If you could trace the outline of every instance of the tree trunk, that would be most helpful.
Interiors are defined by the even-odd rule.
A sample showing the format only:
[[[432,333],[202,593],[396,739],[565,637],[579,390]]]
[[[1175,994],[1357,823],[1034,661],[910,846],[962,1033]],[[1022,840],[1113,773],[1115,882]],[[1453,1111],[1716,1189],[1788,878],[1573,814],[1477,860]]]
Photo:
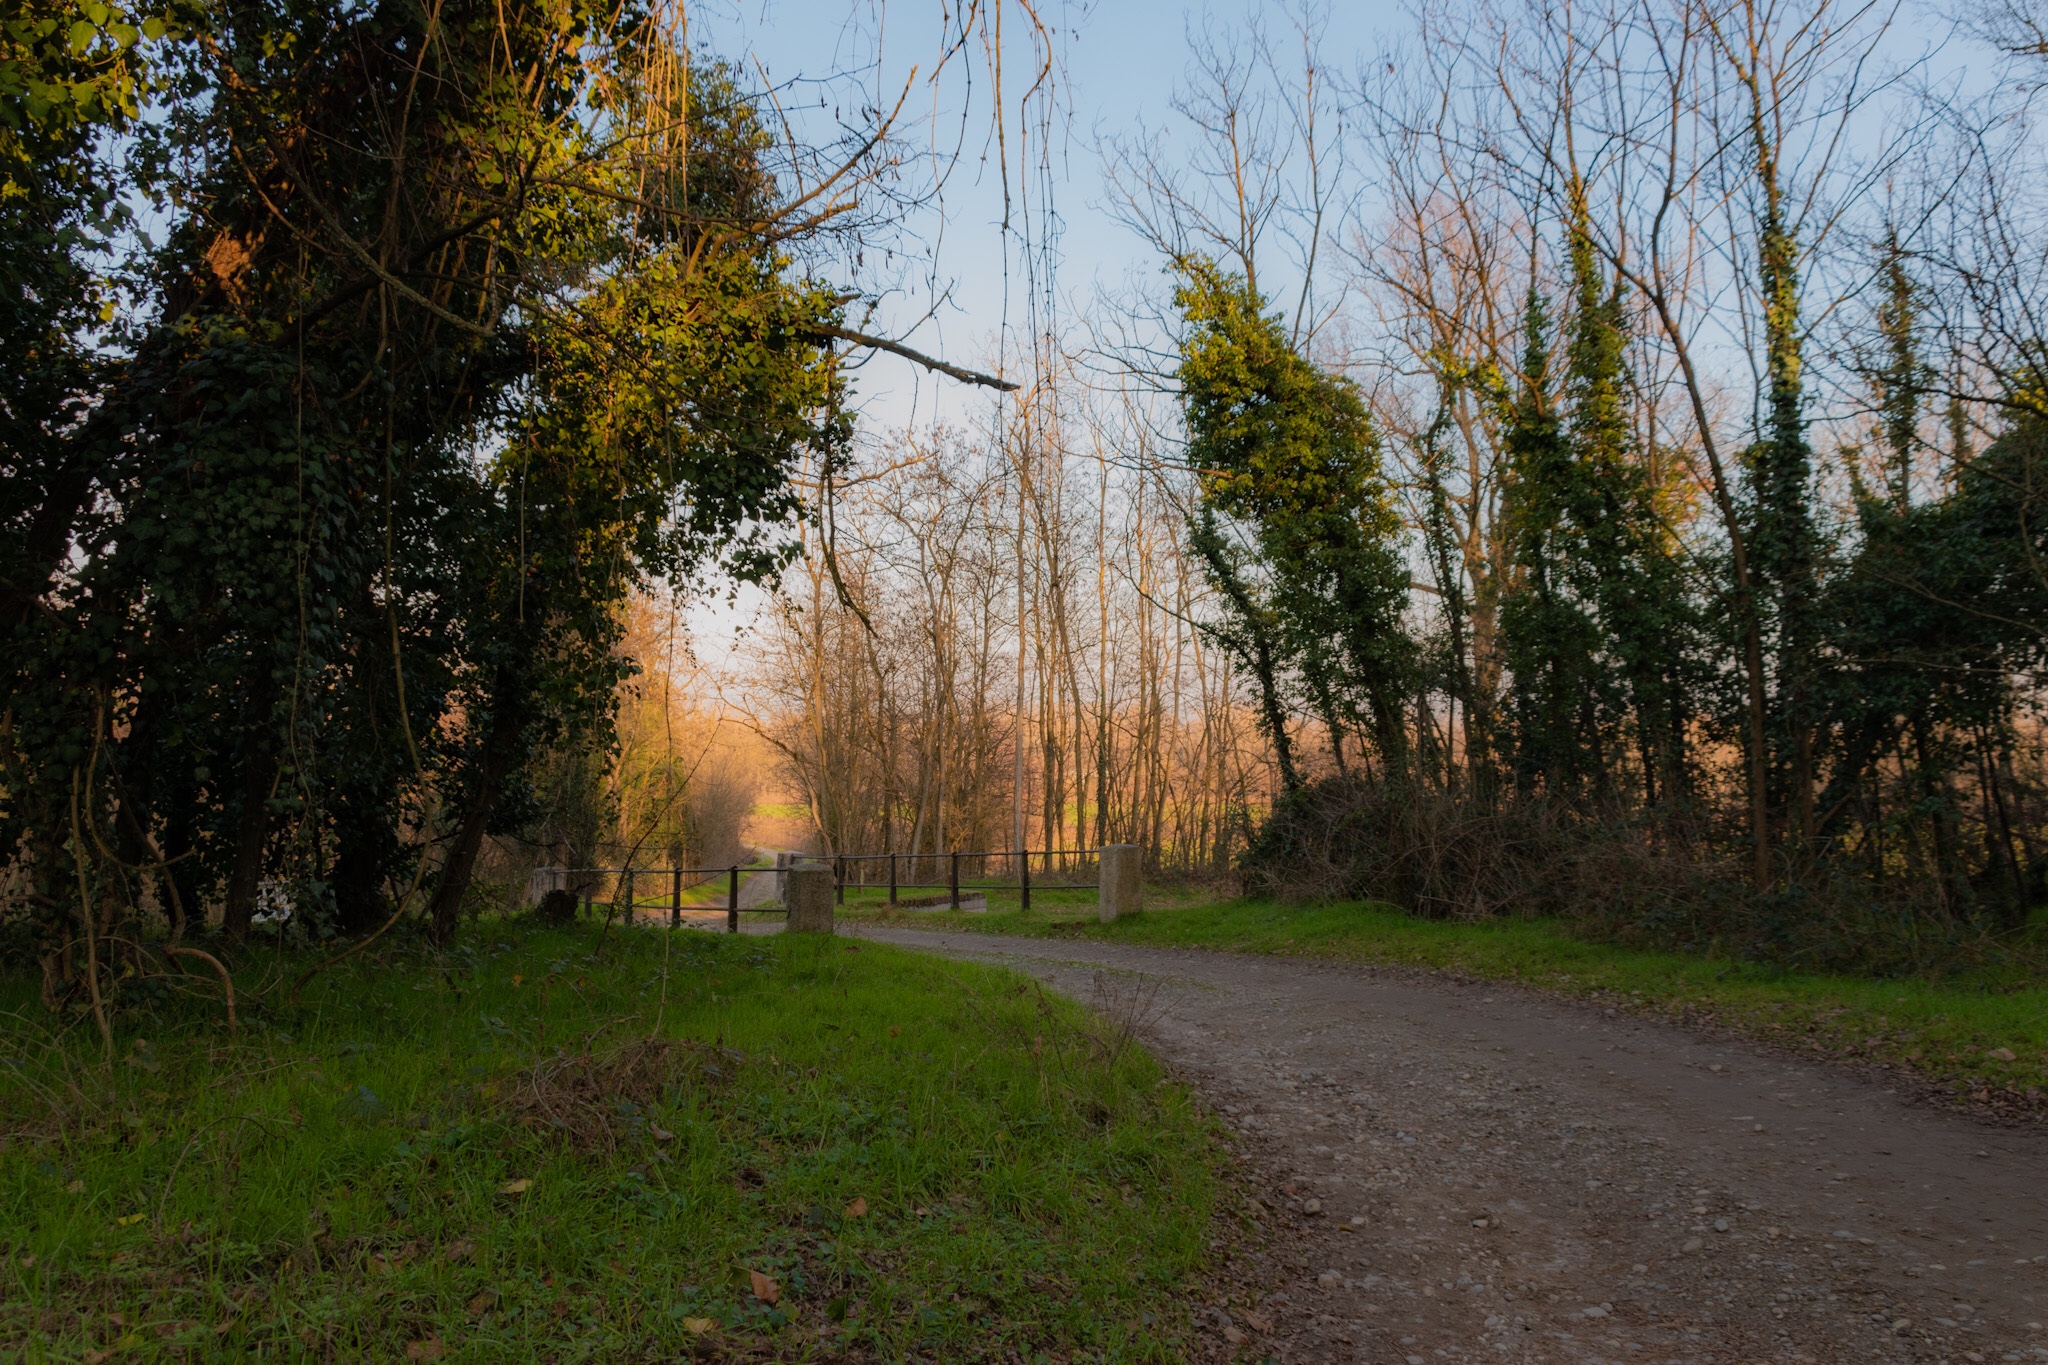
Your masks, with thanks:
[[[248,932],[258,893],[269,826],[268,798],[277,769],[276,761],[257,753],[254,735],[248,737],[249,751],[243,762],[236,832],[235,855],[224,894],[223,931],[231,938],[241,938]]]
[[[509,680],[501,673],[492,725],[468,806],[451,844],[438,879],[429,912],[436,941],[445,945],[453,941],[457,928],[460,908],[473,874],[475,864],[506,775],[511,771],[522,729]]]
[[[385,830],[374,809],[374,804],[394,799],[394,794],[377,786],[346,787],[334,816],[336,856],[330,879],[337,913],[337,930],[344,935],[358,935],[375,929],[391,912],[382,895],[382,885],[388,870]]]

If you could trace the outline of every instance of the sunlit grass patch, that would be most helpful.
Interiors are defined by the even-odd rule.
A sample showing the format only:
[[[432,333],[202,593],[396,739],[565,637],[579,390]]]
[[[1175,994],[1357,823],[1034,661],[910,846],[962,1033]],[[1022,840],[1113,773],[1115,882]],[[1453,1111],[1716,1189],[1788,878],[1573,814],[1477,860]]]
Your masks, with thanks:
[[[231,1043],[204,1001],[177,999],[124,1017],[111,1077],[89,1027],[43,1035],[33,982],[7,982],[13,1039],[0,1085],[9,1136],[0,1157],[0,1246],[8,1261],[0,1340],[26,1344],[25,1360],[163,1356],[508,1359],[670,1358],[715,1344],[737,1354],[983,1357],[1014,1349],[1096,1350],[1121,1359],[1174,1359],[1184,1320],[1173,1294],[1203,1254],[1215,1179],[1212,1136],[1186,1094],[1141,1052],[1105,1046],[1102,1022],[1011,974],[843,940],[634,931],[486,926],[476,947],[448,958],[413,948],[351,963],[312,988],[297,1012],[245,996],[243,1033]]]

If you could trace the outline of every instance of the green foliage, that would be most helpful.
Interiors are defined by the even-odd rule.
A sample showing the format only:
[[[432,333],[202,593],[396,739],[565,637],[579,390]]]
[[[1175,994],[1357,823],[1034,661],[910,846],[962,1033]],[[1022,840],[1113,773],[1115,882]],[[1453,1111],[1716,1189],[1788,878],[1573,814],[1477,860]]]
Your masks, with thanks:
[[[1822,604],[1837,662],[1819,699],[1834,725],[1826,751],[1832,774],[1818,801],[1825,816],[1818,832],[1840,859],[1865,868],[1873,878],[1929,885],[1946,913],[2017,926],[2042,897],[2044,868],[2026,844],[2027,794],[2011,773],[2022,720],[2016,682],[2041,666],[2048,622],[2048,583],[2043,580],[2039,471],[2048,465],[2048,434],[2039,422],[2023,420],[1962,470],[1952,494],[1910,507],[1870,498],[1861,506],[1860,549],[1833,581]],[[1974,767],[1986,775],[1979,813],[1958,791],[1949,774]]]
[[[5,1007],[25,1022],[9,1034],[0,1105],[8,1117],[0,1239],[12,1276],[0,1335],[37,1334],[55,1354],[178,1348],[206,1358],[279,1350],[401,1360],[416,1341],[440,1341],[454,1360],[670,1358],[710,1344],[734,1352],[995,1358],[1019,1349],[1098,1351],[1115,1360],[1177,1359],[1189,1325],[1178,1295],[1205,1252],[1219,1162],[1211,1131],[1187,1093],[1101,1021],[1005,972],[841,940],[629,931],[501,925],[452,955],[413,942],[355,962],[286,1011],[244,997],[241,1035],[222,1037],[217,1001],[164,981],[130,986],[146,1003],[123,1016],[116,1068],[101,1071],[94,1039],[33,1028],[33,981],[7,978]],[[577,1087],[591,1069],[624,1079],[595,1095]],[[777,1302],[756,1298],[747,1271],[776,1280]],[[300,963],[256,963],[244,986]]]
[[[157,77],[152,46],[187,36],[179,30],[199,15],[196,5],[174,4],[147,12],[98,0],[20,0],[0,22],[0,204],[16,198],[35,198],[52,179],[76,184],[90,178],[91,163],[81,157],[102,134],[125,132],[139,112],[142,100]]]
[[[125,271],[137,306],[94,344],[84,324],[97,298],[88,233],[45,242],[16,200],[0,198],[0,224],[66,287],[8,292],[13,393],[4,512],[9,708],[0,735],[0,858],[21,859],[48,914],[43,950],[153,904],[175,921],[217,904],[230,934],[245,929],[261,879],[281,878],[324,930],[361,931],[384,921],[430,844],[444,851],[425,884],[440,933],[450,934],[483,837],[530,820],[537,757],[566,747],[607,754],[625,603],[643,585],[771,577],[791,552],[793,464],[845,441],[841,383],[822,330],[838,316],[838,295],[800,270],[759,112],[730,69],[685,54],[651,15],[486,4],[362,7],[278,0],[177,15],[206,42],[156,44],[148,71],[104,44],[80,49],[65,115],[47,98],[16,122],[24,164],[56,185],[59,144],[119,129],[146,94],[155,101],[107,195],[155,195],[168,231]],[[20,69],[52,40],[36,19],[9,57]],[[91,16],[118,39],[123,17]]]
[[[1575,226],[1567,240],[1573,298],[1562,374],[1554,376],[1546,302],[1533,290],[1525,313],[1523,378],[1502,438],[1510,469],[1504,511],[1516,580],[1502,601],[1501,628],[1515,723],[1516,789],[1576,803],[1612,801],[1628,775],[1644,804],[1676,800],[1687,791],[1685,748],[1697,677],[1690,661],[1696,630],[1661,501],[1665,493],[1649,453],[1640,449],[1629,419],[1628,330],[1620,293],[1605,281],[1586,231]]]
[[[1607,691],[1595,665],[1601,637],[1591,611],[1577,594],[1585,576],[1577,571],[1574,513],[1587,503],[1580,489],[1586,471],[1577,463],[1552,390],[1549,320],[1544,299],[1532,290],[1524,316],[1525,348],[1520,389],[1508,415],[1502,442],[1509,466],[1503,512],[1516,579],[1500,603],[1502,647],[1508,682],[1515,788],[1524,795],[1539,790],[1570,802],[1586,791],[1594,774],[1602,728],[1601,705]]]
[[[1242,277],[1227,274],[1205,259],[1182,260],[1175,298],[1186,326],[1179,375],[1190,461],[1200,480],[1201,502],[1193,523],[1193,543],[1229,610],[1217,638],[1253,672],[1262,693],[1262,722],[1282,756],[1288,787],[1297,784],[1285,731],[1285,697],[1292,686],[1326,722],[1340,751],[1345,733],[1362,728],[1371,736],[1384,773],[1403,778],[1407,768],[1404,701],[1414,653],[1400,622],[1409,577],[1398,551],[1401,526],[1383,475],[1377,436],[1354,384],[1322,371],[1291,348],[1278,321]],[[1225,527],[1243,527],[1256,558],[1234,545]]]

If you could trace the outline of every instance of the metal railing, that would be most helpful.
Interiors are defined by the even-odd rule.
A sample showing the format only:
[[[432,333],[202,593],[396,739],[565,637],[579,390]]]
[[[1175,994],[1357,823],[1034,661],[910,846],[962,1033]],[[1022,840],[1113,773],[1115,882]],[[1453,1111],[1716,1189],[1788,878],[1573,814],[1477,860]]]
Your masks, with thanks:
[[[963,890],[1019,890],[1021,910],[1030,910],[1033,886],[1032,859],[1042,859],[1044,874],[1039,884],[1047,889],[1099,889],[1099,848],[1070,849],[953,851],[923,854],[891,853],[818,855],[813,861],[831,863],[835,874],[835,900],[843,906],[849,884],[861,889],[882,884],[868,881],[866,874],[871,864],[887,863],[888,904],[898,904],[901,890],[946,889],[951,909],[960,909]],[[1018,872],[1015,881],[962,880],[961,860],[979,860],[981,876],[987,877],[989,859],[1013,861]],[[946,867],[945,881],[915,881],[919,863]],[[1072,872],[1090,870],[1067,860],[1094,860],[1096,881],[1071,881]],[[912,880],[902,877],[903,864],[909,864]]]
[[[628,923],[635,918],[643,902],[636,893],[636,879],[644,875],[651,879],[665,878],[669,881],[667,901],[671,927],[681,926],[685,891],[704,886],[721,876],[727,879],[725,906],[728,932],[738,933],[742,873],[772,873],[776,869],[737,864],[719,868],[547,868],[538,870],[549,874],[552,884],[547,890],[567,890],[579,893],[584,915],[590,915],[595,905],[604,905],[608,912],[617,909],[623,897]],[[613,878],[610,900],[596,900],[597,893],[606,877]],[[687,887],[684,878],[696,878]]]
[[[1099,848],[1020,850],[953,850],[942,853],[850,853],[794,856],[771,867],[735,864],[717,868],[542,868],[536,874],[547,873],[548,891],[568,890],[578,894],[586,917],[599,905],[611,913],[623,903],[630,923],[644,904],[637,890],[640,878],[668,880],[666,899],[671,927],[681,926],[685,890],[695,890],[720,877],[726,878],[726,931],[738,933],[742,874],[777,876],[800,864],[829,865],[834,873],[834,901],[843,907],[849,886],[859,890],[886,885],[889,905],[899,904],[902,891],[945,890],[950,908],[960,910],[964,893],[1018,889],[1022,911],[1031,909],[1034,884],[1046,890],[1099,890]],[[991,863],[1014,865],[1014,880],[990,880]],[[886,864],[886,882],[869,880],[868,872]],[[944,872],[944,880],[916,880],[919,871]],[[598,899],[607,878],[612,879],[609,898]],[[1033,860],[1040,861],[1041,872],[1034,883]],[[1093,880],[1074,880],[1081,873],[1091,874]]]

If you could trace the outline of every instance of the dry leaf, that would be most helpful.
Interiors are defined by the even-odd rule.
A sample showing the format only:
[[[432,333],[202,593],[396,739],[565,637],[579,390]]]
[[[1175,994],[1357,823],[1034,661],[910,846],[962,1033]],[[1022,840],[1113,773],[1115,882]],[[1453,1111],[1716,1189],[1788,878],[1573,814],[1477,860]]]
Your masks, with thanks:
[[[1263,1334],[1271,1334],[1275,1327],[1271,1319],[1255,1312],[1245,1311],[1242,1315],[1246,1323],[1255,1330]]]
[[[657,1142],[665,1142],[671,1140],[675,1135],[657,1125],[650,1124],[649,1131]]]
[[[142,1213],[137,1213],[119,1217],[115,1220],[116,1226],[124,1227],[131,1226],[143,1220],[146,1215]]]
[[[893,1038],[899,1036],[901,1032],[900,1027],[892,1027],[888,1029],[889,1036]]]
[[[437,1338],[432,1337],[407,1344],[406,1357],[410,1360],[439,1360],[447,1354],[447,1345]]]
[[[515,974],[510,979],[511,985],[517,987],[523,983],[523,975]]]
[[[864,1197],[857,1197],[845,1207],[844,1214],[848,1217],[859,1217],[864,1216],[868,1209],[868,1204]]]
[[[530,1178],[519,1178],[504,1182],[498,1188],[499,1193],[509,1195],[523,1194],[532,1188],[534,1181]]]
[[[83,1192],[84,1188],[84,1182],[80,1179],[75,1179],[65,1186],[66,1192],[75,1194]]]
[[[684,1328],[694,1334],[704,1334],[714,1331],[718,1324],[712,1319],[700,1317],[684,1317],[683,1322]]]
[[[494,1306],[496,1299],[496,1290],[486,1290],[479,1293],[469,1300],[467,1304],[467,1310],[471,1316],[479,1316],[487,1312]]]
[[[476,1244],[473,1240],[466,1238],[461,1238],[450,1244],[444,1253],[446,1260],[452,1263],[466,1259],[474,1253]]]
[[[766,1304],[773,1305],[778,1302],[781,1290],[779,1285],[774,1279],[757,1271],[749,1270],[748,1274],[751,1285],[753,1296]]]
[[[1225,1340],[1234,1345],[1243,1344],[1248,1338],[1244,1332],[1234,1326],[1224,1326],[1223,1333]]]

